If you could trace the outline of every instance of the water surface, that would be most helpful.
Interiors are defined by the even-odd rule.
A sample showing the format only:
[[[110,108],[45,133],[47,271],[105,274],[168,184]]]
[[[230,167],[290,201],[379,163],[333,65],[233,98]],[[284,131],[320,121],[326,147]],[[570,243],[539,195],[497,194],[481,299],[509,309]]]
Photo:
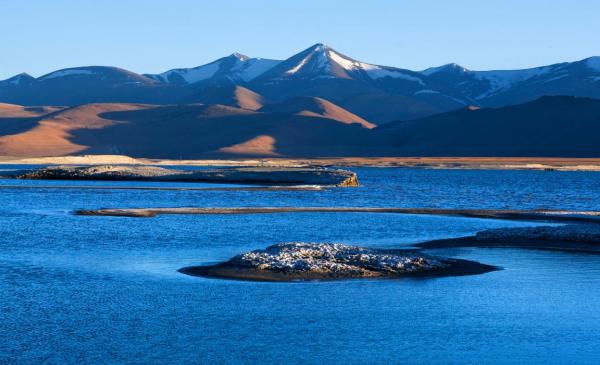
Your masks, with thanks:
[[[347,363],[596,363],[600,355],[600,284],[600,255],[509,249],[446,249],[433,252],[501,266],[504,270],[476,276],[429,279],[376,280],[294,283],[256,283],[189,277],[176,272],[182,266],[217,263],[243,251],[289,241],[339,242],[374,247],[400,247],[430,239],[465,236],[487,228],[532,225],[537,223],[432,216],[355,213],[291,213],[256,215],[168,215],[149,218],[72,216],[71,210],[119,207],[329,206],[599,210],[600,174],[591,172],[425,170],[411,169],[357,168],[362,187],[313,191],[196,191],[58,189],[50,187],[38,189],[0,188],[0,337],[0,363],[37,363]],[[0,185],[75,185],[75,182],[0,180]],[[113,182],[85,182],[85,185],[123,186]],[[134,183],[144,187],[162,184]]]

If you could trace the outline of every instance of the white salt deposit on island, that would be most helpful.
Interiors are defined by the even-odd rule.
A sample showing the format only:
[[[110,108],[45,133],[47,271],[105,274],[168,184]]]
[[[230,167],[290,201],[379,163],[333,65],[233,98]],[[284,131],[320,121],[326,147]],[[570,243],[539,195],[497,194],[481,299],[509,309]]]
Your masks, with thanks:
[[[310,243],[294,242],[274,245],[262,250],[258,250],[238,255],[231,260],[229,264],[263,270],[278,271],[294,273],[307,272],[346,274],[365,276],[372,276],[391,275],[422,271],[446,267],[449,265],[438,259],[426,255],[406,252],[400,253],[393,253],[389,251],[355,247],[337,243]]]

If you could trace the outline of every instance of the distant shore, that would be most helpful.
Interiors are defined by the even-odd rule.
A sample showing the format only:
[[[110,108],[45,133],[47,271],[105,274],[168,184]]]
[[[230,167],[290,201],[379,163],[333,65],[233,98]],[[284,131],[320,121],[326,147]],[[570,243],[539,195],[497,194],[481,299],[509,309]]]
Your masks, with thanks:
[[[21,164],[47,165],[60,164],[79,164],[83,165],[110,164],[170,165],[175,166],[238,166],[287,167],[326,166],[338,166],[342,167],[355,166],[390,167],[436,169],[483,169],[506,170],[547,170],[570,171],[600,171],[600,158],[565,158],[543,157],[348,157],[332,158],[328,157],[318,158],[250,158],[215,159],[182,160],[172,159],[156,159],[136,158],[119,155],[84,155],[80,156],[44,157],[0,157],[0,164],[16,165]]]

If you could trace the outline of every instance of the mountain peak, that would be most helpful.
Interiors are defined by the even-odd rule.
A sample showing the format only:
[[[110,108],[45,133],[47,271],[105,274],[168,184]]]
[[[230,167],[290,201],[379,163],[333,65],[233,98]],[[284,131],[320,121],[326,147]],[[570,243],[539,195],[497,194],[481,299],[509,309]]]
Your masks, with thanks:
[[[260,76],[260,80],[272,82],[280,80],[304,80],[331,79],[350,79],[368,82],[378,79],[387,78],[400,79],[421,84],[424,84],[417,73],[391,67],[380,66],[359,61],[345,55],[322,43],[317,43],[282,62],[265,74]]]
[[[316,54],[321,55],[324,57],[328,57],[329,53],[333,52],[337,54],[338,52],[326,44],[322,43],[317,43],[301,52],[302,53]]]
[[[313,49],[315,51],[324,51],[328,49],[330,49],[330,47],[323,43],[317,43],[310,47],[309,48],[309,49]]]
[[[27,73],[24,72],[13,76],[6,80],[5,81],[15,85],[19,85],[21,84],[30,82],[35,80],[36,79]]]
[[[238,52],[234,52],[228,57],[236,58],[241,61],[246,61],[250,59],[251,58],[247,56]]]
[[[207,64],[191,68],[181,68],[169,70],[160,74],[154,75],[149,75],[152,79],[167,83],[182,84],[191,84],[200,82],[217,83],[222,82],[229,83],[241,81],[248,82],[278,64],[281,61],[261,58],[251,58],[238,52],[234,52],[228,56],[220,58]]]
[[[287,76],[299,76],[303,78],[335,77],[348,78],[344,71],[345,67],[340,67],[339,62],[350,64],[355,61],[341,54],[322,43],[317,43],[285,61],[284,63],[286,69],[284,73]]]
[[[421,73],[427,76],[428,76],[441,72],[446,72],[465,73],[470,71],[466,68],[458,64],[454,63],[449,63],[436,67],[431,67],[421,71]]]

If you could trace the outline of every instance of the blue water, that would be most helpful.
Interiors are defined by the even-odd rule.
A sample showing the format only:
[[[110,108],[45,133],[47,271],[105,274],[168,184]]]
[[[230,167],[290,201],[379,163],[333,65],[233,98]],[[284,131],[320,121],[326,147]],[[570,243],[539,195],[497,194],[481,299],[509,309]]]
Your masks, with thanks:
[[[290,241],[341,242],[373,247],[399,247],[430,239],[463,236],[488,228],[531,225],[536,223],[413,215],[341,213],[290,213],[259,215],[167,215],[154,218],[88,217],[71,215],[71,210],[107,207],[336,206],[552,209],[600,210],[600,174],[588,172],[514,171],[477,171],[356,168],[363,186],[319,191],[105,190],[53,188],[49,185],[78,185],[73,182],[0,180],[0,363],[33,364],[72,364],[311,363],[416,363],[421,364],[480,363],[598,363],[600,348],[600,255],[509,249],[443,249],[431,253],[476,260],[505,269],[477,276],[419,279],[291,283],[256,283],[189,277],[175,271],[183,266],[216,263],[244,251]],[[117,186],[123,183],[88,182],[80,185]],[[5,187],[6,185],[47,186],[39,189]],[[147,187],[158,184],[136,183]]]

